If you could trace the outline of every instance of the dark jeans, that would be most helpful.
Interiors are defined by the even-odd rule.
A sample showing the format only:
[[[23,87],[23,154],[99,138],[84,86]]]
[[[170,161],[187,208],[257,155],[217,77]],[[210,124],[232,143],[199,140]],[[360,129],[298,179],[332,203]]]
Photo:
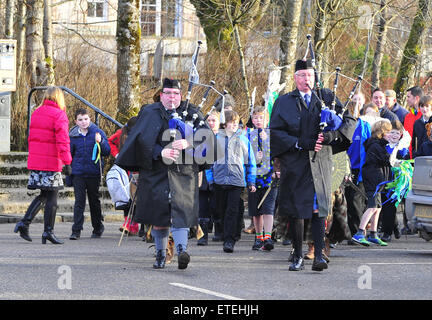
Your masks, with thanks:
[[[393,202],[389,201],[384,204],[381,211],[380,215],[381,221],[381,229],[384,233],[386,235],[392,235],[393,232],[395,228],[398,224],[396,217],[397,207],[396,209],[395,202]],[[387,200],[387,198],[383,193],[382,198],[383,202]]]
[[[366,211],[366,199],[357,191],[348,185],[345,189],[345,195],[347,203],[347,215],[348,225],[352,235],[356,234],[358,230],[363,213]],[[352,169],[353,177],[353,183],[357,185],[360,190],[365,194],[365,190],[362,182],[357,184],[359,170]]]
[[[218,221],[223,221],[223,225],[224,241],[234,243],[238,237],[238,233],[240,221],[243,217],[240,212],[240,207],[241,195],[243,187],[220,185],[215,185],[216,199],[217,205],[216,216]]]
[[[86,201],[86,192],[88,197],[90,209],[91,222],[93,227],[93,231],[97,233],[103,228],[102,220],[101,205],[99,197],[99,190],[100,178],[92,178],[86,177],[74,176],[73,183],[75,196],[74,215],[74,223],[72,227],[72,232],[80,233],[81,230],[83,230],[84,218],[84,213]]]

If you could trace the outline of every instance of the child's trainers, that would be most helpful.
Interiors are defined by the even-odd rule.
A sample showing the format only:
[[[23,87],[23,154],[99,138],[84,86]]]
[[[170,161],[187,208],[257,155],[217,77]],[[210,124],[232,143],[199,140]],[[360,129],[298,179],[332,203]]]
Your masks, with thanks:
[[[376,244],[380,246],[387,246],[388,244],[388,243],[383,241],[378,237],[373,237],[369,236],[367,240],[368,241],[372,243]]]
[[[369,242],[366,240],[364,235],[361,235],[355,234],[352,238],[351,240],[356,243],[364,246],[370,246],[370,242]]]

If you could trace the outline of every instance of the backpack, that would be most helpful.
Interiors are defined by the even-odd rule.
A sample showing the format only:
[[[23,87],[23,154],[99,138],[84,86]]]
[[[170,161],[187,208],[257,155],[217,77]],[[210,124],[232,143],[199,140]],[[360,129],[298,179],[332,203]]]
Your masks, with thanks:
[[[126,171],[118,166],[114,164],[108,172],[106,177],[106,181],[108,189],[111,199],[115,206],[115,210],[122,210],[127,208],[129,203],[130,197],[130,190],[129,186],[130,184],[128,175]]]

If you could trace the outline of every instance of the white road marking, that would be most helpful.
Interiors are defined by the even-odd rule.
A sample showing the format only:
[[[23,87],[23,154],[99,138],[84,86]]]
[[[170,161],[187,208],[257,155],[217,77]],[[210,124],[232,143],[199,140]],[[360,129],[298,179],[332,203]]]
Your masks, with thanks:
[[[245,300],[240,298],[239,298],[224,294],[209,290],[201,288],[195,287],[180,283],[168,283],[171,285],[187,289],[203,293],[230,300]]]
[[[432,265],[432,262],[419,262],[415,263],[403,262],[384,262],[380,263],[365,263],[368,265]]]

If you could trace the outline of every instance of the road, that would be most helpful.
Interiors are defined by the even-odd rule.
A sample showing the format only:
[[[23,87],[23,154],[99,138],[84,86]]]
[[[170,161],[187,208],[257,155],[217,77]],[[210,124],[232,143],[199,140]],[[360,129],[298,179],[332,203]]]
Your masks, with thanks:
[[[364,300],[397,299],[432,299],[432,242],[426,242],[414,235],[395,240],[387,247],[364,247],[340,244],[331,252],[329,269],[322,272],[312,272],[310,260],[306,264],[306,270],[299,272],[289,272],[287,258],[290,249],[278,242],[272,252],[251,251],[253,236],[244,234],[232,254],[223,252],[221,243],[209,242],[209,246],[197,247],[195,239],[191,239],[188,250],[191,255],[191,262],[186,270],[178,270],[176,257],[163,271],[152,269],[154,249],[137,237],[128,237],[118,246],[120,235],[118,222],[105,223],[106,231],[101,239],[90,239],[91,225],[87,221],[81,239],[77,241],[68,240],[72,223],[64,222],[55,225],[56,235],[66,241],[64,245],[41,244],[42,223],[33,223],[29,230],[34,242],[26,242],[13,232],[14,224],[0,224],[0,299],[27,300],[63,299],[68,300],[127,300],[131,299],[158,300],[234,300],[238,299],[255,300],[300,300],[305,299],[322,300],[357,299]]]

